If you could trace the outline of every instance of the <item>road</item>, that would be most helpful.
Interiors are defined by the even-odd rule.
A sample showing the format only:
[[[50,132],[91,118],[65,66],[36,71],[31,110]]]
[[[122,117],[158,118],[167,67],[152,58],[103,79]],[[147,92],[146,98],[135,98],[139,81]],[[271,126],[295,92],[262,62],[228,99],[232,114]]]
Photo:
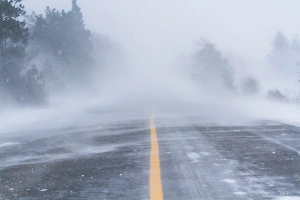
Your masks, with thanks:
[[[100,123],[78,128],[70,128],[32,133],[1,135],[0,140],[0,199],[20,199],[24,200],[41,199],[179,199],[296,199],[300,196],[300,129],[294,126],[268,121],[254,121],[242,125],[230,126],[204,122],[195,118],[188,118],[149,117],[149,118],[118,120],[108,123]]]

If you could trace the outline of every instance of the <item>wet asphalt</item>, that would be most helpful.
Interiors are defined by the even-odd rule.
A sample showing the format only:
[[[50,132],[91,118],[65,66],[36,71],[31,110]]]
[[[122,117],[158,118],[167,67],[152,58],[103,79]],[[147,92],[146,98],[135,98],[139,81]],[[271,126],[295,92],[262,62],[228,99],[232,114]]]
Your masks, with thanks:
[[[15,136],[2,136],[0,142],[0,199],[20,199],[24,200],[45,199],[149,199],[150,147],[151,149],[149,119],[140,119],[101,124],[75,129],[55,130],[36,133],[28,136],[28,133]],[[179,125],[175,120],[165,118],[161,119],[155,119],[158,140],[160,157],[161,179],[164,199],[280,199],[284,197],[300,197],[300,128],[290,125],[266,121],[258,121],[238,126],[223,126],[215,124],[207,124],[195,121]]]

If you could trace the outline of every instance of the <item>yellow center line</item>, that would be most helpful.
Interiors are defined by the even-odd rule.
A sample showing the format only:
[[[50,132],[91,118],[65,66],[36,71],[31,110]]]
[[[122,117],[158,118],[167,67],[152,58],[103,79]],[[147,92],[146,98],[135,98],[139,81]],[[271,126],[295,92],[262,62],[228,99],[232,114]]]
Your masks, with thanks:
[[[163,200],[163,196],[161,179],[160,166],[159,152],[159,148],[156,131],[154,121],[152,118],[150,121],[151,142],[151,146],[150,165],[150,200]]]

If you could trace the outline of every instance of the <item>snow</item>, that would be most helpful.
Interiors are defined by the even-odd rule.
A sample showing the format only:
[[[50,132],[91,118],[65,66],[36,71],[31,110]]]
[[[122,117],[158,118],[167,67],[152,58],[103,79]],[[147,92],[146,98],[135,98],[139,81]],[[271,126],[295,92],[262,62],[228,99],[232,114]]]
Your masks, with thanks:
[[[221,181],[228,183],[233,184],[237,183],[236,182],[236,180],[230,179],[225,179]]]
[[[17,142],[3,142],[1,143],[0,141],[0,148],[3,147],[11,146],[16,145],[20,144]]]
[[[23,164],[38,163],[51,162],[61,160],[65,160],[72,159],[75,157],[84,157],[88,155],[97,154],[116,150],[116,149],[121,146],[115,145],[107,145],[98,147],[79,145],[70,144],[69,148],[69,149],[73,150],[71,152],[58,154],[52,154],[36,155],[34,154],[26,156],[24,155],[20,155],[13,157],[7,158],[2,160],[0,164],[0,168],[2,168]],[[45,149],[40,149],[40,151],[45,151]]]
[[[194,152],[190,152],[189,154],[188,152],[188,157],[191,161],[191,163],[195,163],[199,162],[200,157],[199,154],[198,154]]]
[[[278,197],[274,199],[276,200],[300,200],[300,197],[292,196],[286,196],[284,197]]]
[[[238,192],[234,192],[234,194],[239,195],[246,195],[246,193],[245,192],[237,191]]]

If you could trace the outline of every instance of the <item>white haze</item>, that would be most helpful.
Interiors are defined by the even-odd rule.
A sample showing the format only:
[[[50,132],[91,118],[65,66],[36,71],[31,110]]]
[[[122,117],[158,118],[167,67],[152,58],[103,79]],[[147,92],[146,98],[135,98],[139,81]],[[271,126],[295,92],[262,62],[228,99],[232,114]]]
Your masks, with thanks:
[[[183,111],[192,110],[200,115],[211,116],[217,122],[232,123],[240,123],[240,118],[263,119],[296,122],[300,119],[298,106],[267,101],[263,94],[268,89],[280,88],[287,83],[290,79],[278,81],[269,76],[265,57],[270,48],[270,43],[276,32],[281,29],[289,38],[300,32],[300,26],[297,26],[300,14],[297,9],[300,5],[300,1],[294,0],[283,1],[277,0],[254,1],[224,0],[205,1],[193,0],[184,1],[178,0],[153,1],[139,0],[114,1],[100,0],[77,0],[82,10],[87,28],[92,31],[108,37],[122,48],[125,59],[117,61],[112,58],[106,65],[105,71],[98,71],[100,79],[96,78],[93,85],[84,91],[75,89],[67,95],[61,96],[51,96],[49,107],[37,109],[8,108],[0,113],[0,133],[6,133],[15,131],[53,129],[86,125],[86,121],[92,119],[88,112],[115,112],[121,110],[140,110],[142,114],[138,116],[144,118],[154,110],[158,113],[162,110],[176,110]],[[224,92],[217,91],[213,88],[200,88],[191,80],[190,75],[191,56],[198,47],[196,41],[203,36],[207,38],[221,50],[235,69],[237,78],[236,85],[245,76],[252,75],[259,78],[262,86],[261,97],[250,98],[238,95],[230,95]],[[59,9],[70,9],[70,0],[23,0],[28,12],[42,13],[46,6]],[[114,115],[109,117],[114,120]]]

